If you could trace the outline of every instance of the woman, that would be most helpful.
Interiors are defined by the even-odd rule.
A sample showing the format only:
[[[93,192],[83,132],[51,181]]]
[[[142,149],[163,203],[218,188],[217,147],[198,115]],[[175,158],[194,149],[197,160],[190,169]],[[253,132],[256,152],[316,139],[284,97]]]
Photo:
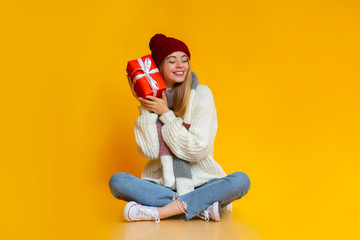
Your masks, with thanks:
[[[190,68],[190,51],[183,41],[160,34],[156,34],[151,39],[149,44],[152,56],[168,88],[163,93],[161,98],[148,96],[144,99],[137,97],[132,80],[128,77],[129,83],[133,94],[140,102],[140,115],[136,120],[134,131],[139,153],[149,159],[143,171],[141,180],[127,173],[117,173],[112,176],[109,183],[111,192],[116,198],[129,201],[124,209],[124,218],[128,221],[153,220],[157,222],[161,219],[181,214],[185,214],[187,220],[197,217],[207,220],[219,221],[221,212],[225,210],[231,210],[231,202],[241,198],[249,191],[250,181],[245,173],[238,172],[226,176],[225,171],[213,160],[213,149],[217,126],[216,110],[212,94],[208,87],[198,84],[198,79],[195,74]]]

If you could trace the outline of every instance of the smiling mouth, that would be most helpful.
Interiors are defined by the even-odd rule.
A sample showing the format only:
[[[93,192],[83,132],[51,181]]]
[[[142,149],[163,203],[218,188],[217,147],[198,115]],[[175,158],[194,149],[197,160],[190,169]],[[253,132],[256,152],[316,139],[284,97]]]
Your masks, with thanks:
[[[175,75],[183,75],[184,73],[184,71],[180,71],[178,72],[174,72]]]

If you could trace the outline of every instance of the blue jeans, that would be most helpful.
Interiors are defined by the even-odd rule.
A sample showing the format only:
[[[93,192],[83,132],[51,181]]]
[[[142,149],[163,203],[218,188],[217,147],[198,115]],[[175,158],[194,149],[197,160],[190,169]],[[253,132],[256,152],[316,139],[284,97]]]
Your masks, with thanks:
[[[111,193],[117,198],[126,201],[134,201],[143,205],[158,207],[162,207],[172,202],[175,198],[180,200],[185,203],[187,212],[186,219],[189,220],[197,215],[215,202],[219,202],[221,209],[233,201],[241,198],[249,191],[250,185],[250,181],[248,177],[245,173],[239,172],[233,173],[222,178],[212,180],[208,182],[188,193],[177,197],[177,193],[171,189],[144,179],[140,179],[130,174],[121,172],[113,175],[110,180],[109,183]]]

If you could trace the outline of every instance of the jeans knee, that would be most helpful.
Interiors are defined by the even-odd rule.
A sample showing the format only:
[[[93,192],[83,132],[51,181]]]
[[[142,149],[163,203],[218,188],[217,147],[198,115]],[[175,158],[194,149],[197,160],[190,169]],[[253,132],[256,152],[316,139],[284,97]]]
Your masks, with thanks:
[[[113,189],[114,185],[119,185],[117,186],[121,185],[122,182],[127,181],[132,177],[132,175],[124,172],[119,172],[117,173],[113,174],[109,181],[109,185],[111,189],[112,187]]]
[[[250,179],[249,179],[248,175],[243,172],[236,172],[232,174],[236,179],[236,181],[234,181],[234,186],[235,184],[236,191],[241,192],[243,192],[245,194],[249,191],[251,183]]]

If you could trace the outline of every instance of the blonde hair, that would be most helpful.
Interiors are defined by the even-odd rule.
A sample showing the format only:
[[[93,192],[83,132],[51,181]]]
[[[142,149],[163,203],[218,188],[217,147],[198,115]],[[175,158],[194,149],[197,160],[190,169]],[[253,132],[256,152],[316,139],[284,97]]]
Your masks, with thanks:
[[[185,113],[188,105],[190,95],[191,87],[191,79],[192,73],[190,65],[190,60],[189,63],[189,69],[184,81],[180,83],[175,83],[172,89],[173,95],[174,93],[173,100],[173,109],[174,113],[177,117],[184,118]],[[164,76],[163,74],[162,67],[164,63],[164,61],[162,61],[159,67],[159,70],[162,76]]]

